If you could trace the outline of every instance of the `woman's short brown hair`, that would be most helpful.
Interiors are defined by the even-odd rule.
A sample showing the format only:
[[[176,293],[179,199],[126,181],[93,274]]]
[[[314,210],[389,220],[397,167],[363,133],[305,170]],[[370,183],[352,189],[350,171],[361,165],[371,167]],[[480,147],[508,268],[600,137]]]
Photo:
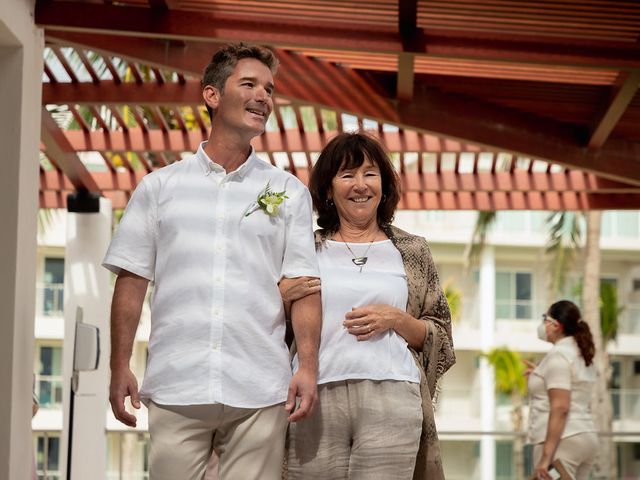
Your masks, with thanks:
[[[400,189],[399,180],[387,153],[377,139],[369,134],[361,132],[340,133],[329,142],[322,151],[311,173],[309,187],[315,209],[318,214],[318,224],[321,228],[334,232],[338,230],[340,222],[336,208],[330,196],[331,188],[333,179],[342,168],[358,168],[364,163],[365,159],[369,159],[378,166],[381,174],[382,198],[377,210],[377,220],[380,227],[392,223],[400,197]]]

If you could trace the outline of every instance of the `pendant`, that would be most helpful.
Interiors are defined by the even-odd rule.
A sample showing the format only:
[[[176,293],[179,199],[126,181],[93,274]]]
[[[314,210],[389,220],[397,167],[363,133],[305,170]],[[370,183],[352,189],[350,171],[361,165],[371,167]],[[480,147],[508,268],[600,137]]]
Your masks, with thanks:
[[[368,257],[364,256],[362,257],[356,257],[352,258],[352,262],[357,266],[361,267],[365,265],[367,263]]]

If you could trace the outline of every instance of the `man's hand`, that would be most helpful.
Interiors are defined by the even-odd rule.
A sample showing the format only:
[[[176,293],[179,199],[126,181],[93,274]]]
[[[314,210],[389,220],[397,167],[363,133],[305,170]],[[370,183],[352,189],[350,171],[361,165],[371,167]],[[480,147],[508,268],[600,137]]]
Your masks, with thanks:
[[[320,279],[309,277],[298,277],[294,278],[282,278],[278,285],[284,303],[292,302],[311,294],[320,292],[321,288],[321,284]]]
[[[289,414],[288,421],[293,422],[301,421],[312,414],[317,400],[317,376],[315,372],[312,373],[299,369],[292,378],[289,385],[287,401],[286,400],[285,408]],[[301,398],[299,407],[295,409],[297,397]]]
[[[136,409],[140,409],[140,403],[137,380],[134,374],[128,367],[117,369],[112,369],[110,387],[110,395],[109,397],[112,410],[116,418],[125,425],[132,427],[136,426],[137,417],[126,411],[124,403],[126,397],[130,395],[132,406]]]

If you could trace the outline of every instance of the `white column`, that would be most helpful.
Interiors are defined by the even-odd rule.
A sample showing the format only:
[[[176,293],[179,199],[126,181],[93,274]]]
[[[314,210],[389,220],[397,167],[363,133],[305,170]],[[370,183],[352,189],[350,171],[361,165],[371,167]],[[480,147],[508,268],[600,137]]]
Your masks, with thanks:
[[[0,160],[3,168],[0,177],[0,216],[2,223],[0,230],[0,372],[1,393],[0,399],[0,479],[18,479],[29,478],[33,462],[31,422],[33,367],[36,263],[36,243],[38,196],[38,166],[40,127],[41,81],[43,69],[43,34],[33,23],[33,2],[22,0],[1,0],[0,5],[0,106],[2,110],[0,117]]]
[[[485,352],[494,347],[495,321],[495,254],[493,246],[485,246],[481,259],[480,272],[480,317],[481,349]],[[483,431],[491,432],[495,431],[495,389],[493,368],[489,365],[486,359],[482,358],[480,364],[481,412],[481,427]],[[496,451],[494,435],[483,435],[481,439],[481,471],[483,480],[495,480],[495,451]]]
[[[68,448],[70,391],[73,366],[73,350],[77,307],[83,308],[83,322],[99,326],[101,347],[98,371],[79,373],[79,387],[76,393],[73,425],[71,479],[75,480],[96,479],[104,478],[106,469],[106,415],[108,404],[109,315],[111,294],[109,272],[100,265],[111,238],[112,209],[110,199],[100,198],[100,213],[68,213],[65,261],[64,311],[65,321],[65,337],[63,357],[64,390],[63,401],[65,411],[61,445],[61,457],[63,477],[65,477]]]

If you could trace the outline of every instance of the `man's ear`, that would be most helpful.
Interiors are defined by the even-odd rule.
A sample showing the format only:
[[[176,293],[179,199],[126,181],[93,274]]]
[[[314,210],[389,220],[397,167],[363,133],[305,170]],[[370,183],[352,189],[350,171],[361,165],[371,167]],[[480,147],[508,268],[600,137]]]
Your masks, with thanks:
[[[211,85],[206,85],[203,89],[202,93],[203,99],[206,105],[212,109],[216,110],[219,104],[220,98],[220,91],[215,87]]]

